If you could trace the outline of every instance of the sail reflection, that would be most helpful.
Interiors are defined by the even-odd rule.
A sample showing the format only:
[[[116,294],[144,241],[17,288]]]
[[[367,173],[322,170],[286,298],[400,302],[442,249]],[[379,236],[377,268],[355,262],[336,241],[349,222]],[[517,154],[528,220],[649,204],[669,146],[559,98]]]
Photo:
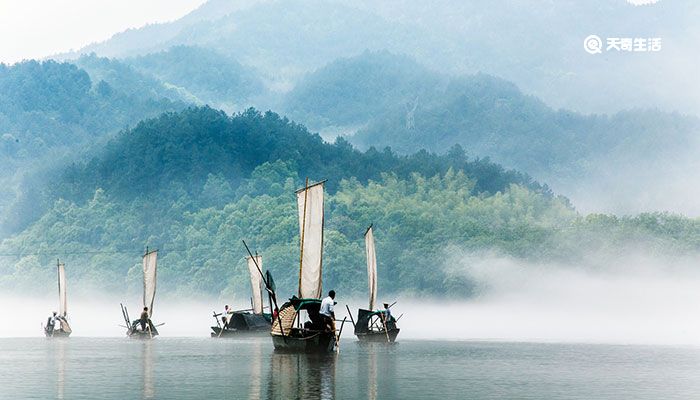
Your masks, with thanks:
[[[143,365],[143,399],[151,399],[155,398],[154,380],[153,369],[153,356],[152,341],[148,340],[142,341]]]
[[[358,369],[357,377],[359,382],[366,382],[366,397],[371,400],[398,397],[397,377],[396,368],[396,352],[394,346],[388,346],[384,343],[369,343],[358,342],[360,353],[359,361],[357,365]]]
[[[249,399],[253,400],[262,399],[262,385],[263,365],[262,361],[263,353],[263,343],[257,339],[253,344],[252,355],[250,365],[249,393]]]
[[[335,399],[336,354],[298,354],[273,352],[271,356],[271,366],[269,374],[268,398],[296,398],[318,400]]]
[[[56,382],[56,399],[64,399],[65,397],[64,393],[65,389],[65,368],[66,358],[65,351],[66,341],[62,340],[58,340],[54,343],[56,347],[55,357],[57,369]]]

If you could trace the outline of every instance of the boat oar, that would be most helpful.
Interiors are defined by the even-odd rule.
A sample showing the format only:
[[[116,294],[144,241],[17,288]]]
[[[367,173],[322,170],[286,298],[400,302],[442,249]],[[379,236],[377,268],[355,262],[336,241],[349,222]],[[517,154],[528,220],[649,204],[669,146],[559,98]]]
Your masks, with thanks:
[[[346,308],[348,312],[352,323],[354,328],[355,328],[355,323],[348,305],[346,305]],[[342,330],[342,327],[341,328]]]
[[[396,322],[398,322],[404,314],[402,313],[396,320]]]
[[[386,313],[384,313],[381,317],[384,327],[387,340],[388,344],[390,341],[390,339],[388,334],[388,330],[386,322]]]
[[[342,333],[342,329],[343,325],[345,322],[347,317],[343,317],[345,318],[342,320],[340,332],[339,332],[337,336],[335,333],[335,329],[334,330],[335,343],[336,349],[336,353],[339,353],[339,348],[340,334]],[[335,321],[334,319],[333,324],[333,328],[335,328]]]

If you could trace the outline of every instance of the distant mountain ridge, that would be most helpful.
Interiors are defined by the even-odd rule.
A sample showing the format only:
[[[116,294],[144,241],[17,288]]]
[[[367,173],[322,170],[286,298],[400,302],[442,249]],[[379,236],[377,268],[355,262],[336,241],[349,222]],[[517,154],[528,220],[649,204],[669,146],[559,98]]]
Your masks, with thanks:
[[[659,107],[663,110],[700,114],[700,89],[698,82],[680,78],[693,75],[693,66],[700,63],[697,39],[700,32],[695,22],[700,16],[700,3],[691,0],[665,1],[650,6],[636,7],[621,0],[534,2],[499,0],[486,3],[476,0],[459,1],[443,0],[427,3],[415,0],[366,1],[304,0],[230,2],[219,0],[209,2],[180,20],[126,31],[105,42],[91,45],[77,52],[60,57],[77,58],[79,54],[92,52],[109,57],[128,57],[161,51],[176,45],[195,45],[215,50],[261,71],[270,88],[288,91],[303,75],[340,57],[354,56],[365,50],[387,50],[408,55],[441,72],[456,75],[483,72],[503,77],[556,108],[562,107],[581,112],[610,113],[636,107]],[[657,54],[606,53],[594,57],[583,50],[582,40],[591,33],[604,37],[662,37],[664,50]]]
[[[693,214],[700,214],[700,208],[685,200],[694,196],[694,183],[700,184],[690,165],[698,165],[693,156],[700,150],[700,120],[695,117],[652,110],[635,109],[610,115],[584,115],[567,110],[554,110],[535,97],[524,94],[511,82],[483,74],[455,77],[434,72],[407,57],[384,52],[366,52],[359,56],[337,60],[307,76],[286,96],[284,108],[296,120],[308,121],[315,130],[335,126],[337,131],[349,132],[347,139],[361,148],[388,146],[400,153],[411,153],[423,148],[440,153],[459,143],[471,156],[488,157],[508,167],[526,172],[551,185],[557,192],[569,194],[576,203],[596,209],[645,211],[656,208],[682,209]],[[655,182],[659,189],[649,195],[648,182]],[[609,193],[615,193],[614,202],[605,199]],[[679,163],[668,163],[673,158]]]

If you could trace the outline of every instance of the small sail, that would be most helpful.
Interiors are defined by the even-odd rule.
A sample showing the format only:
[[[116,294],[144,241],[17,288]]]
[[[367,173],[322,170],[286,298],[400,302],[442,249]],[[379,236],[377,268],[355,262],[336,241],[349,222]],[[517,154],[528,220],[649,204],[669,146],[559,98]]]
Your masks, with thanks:
[[[373,311],[376,302],[377,282],[377,265],[373,232],[371,225],[365,234],[366,255],[369,289],[369,310]]]
[[[262,271],[262,256],[256,254],[255,259],[251,257],[246,257],[251,281],[253,310],[254,314],[262,314],[263,310],[262,287],[262,276],[260,271]],[[259,266],[260,270],[257,270]]]
[[[143,301],[144,307],[148,307],[149,317],[153,315],[153,307],[156,290],[157,262],[157,250],[148,253],[143,256],[144,289],[143,296]]]
[[[67,315],[67,305],[66,288],[65,263],[58,263],[58,278],[59,300],[59,316],[64,317]]]
[[[322,291],[322,260],[324,213],[324,193],[323,182],[321,182],[297,191],[298,211],[299,215],[301,258],[300,266],[299,297],[304,298],[320,298]]]

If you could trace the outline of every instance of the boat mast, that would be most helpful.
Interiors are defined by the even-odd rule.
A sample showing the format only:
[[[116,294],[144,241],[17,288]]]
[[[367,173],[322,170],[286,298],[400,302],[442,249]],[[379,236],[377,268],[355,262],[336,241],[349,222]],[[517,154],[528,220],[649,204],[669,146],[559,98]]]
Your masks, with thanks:
[[[309,181],[307,176],[305,183],[304,192],[304,204],[302,222],[302,228],[300,240],[300,250],[299,273],[299,279],[298,294],[301,299],[302,276],[303,256],[304,244],[305,224],[307,204],[308,188],[308,183]]]

